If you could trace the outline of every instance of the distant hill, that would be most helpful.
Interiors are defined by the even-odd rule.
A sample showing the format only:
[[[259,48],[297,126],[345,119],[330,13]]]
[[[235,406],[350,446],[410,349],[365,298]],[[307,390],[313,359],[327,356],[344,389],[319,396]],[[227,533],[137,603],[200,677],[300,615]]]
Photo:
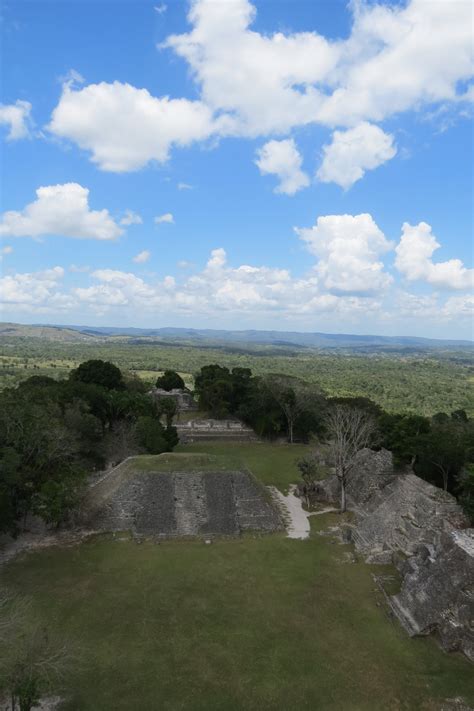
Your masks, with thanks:
[[[327,349],[341,348],[358,349],[393,349],[474,348],[474,342],[466,340],[452,340],[434,339],[406,336],[395,337],[371,335],[309,333],[288,331],[232,330],[176,328],[171,327],[148,329],[129,327],[104,327],[37,325],[24,325],[8,323],[0,323],[0,336],[36,337],[53,340],[65,341],[106,340],[112,337],[116,338],[150,340],[157,339],[161,341],[189,343],[232,343],[279,346],[293,346]]]
[[[29,325],[25,325],[10,323],[0,323],[0,339],[3,337],[36,337],[50,340],[66,342],[89,341],[94,341],[98,338],[79,329],[57,326]]]

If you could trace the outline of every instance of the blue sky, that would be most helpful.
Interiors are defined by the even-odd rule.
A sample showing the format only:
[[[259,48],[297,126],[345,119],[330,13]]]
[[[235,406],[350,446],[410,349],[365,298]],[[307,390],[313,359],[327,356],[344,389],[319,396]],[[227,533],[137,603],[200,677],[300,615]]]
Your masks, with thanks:
[[[121,0],[45,2],[5,2],[1,20],[4,64],[0,130],[2,143],[1,260],[2,319],[10,321],[115,325],[260,328],[472,338],[473,229],[472,196],[472,5],[470,0],[413,0],[405,3],[280,0],[204,0],[147,3]]]

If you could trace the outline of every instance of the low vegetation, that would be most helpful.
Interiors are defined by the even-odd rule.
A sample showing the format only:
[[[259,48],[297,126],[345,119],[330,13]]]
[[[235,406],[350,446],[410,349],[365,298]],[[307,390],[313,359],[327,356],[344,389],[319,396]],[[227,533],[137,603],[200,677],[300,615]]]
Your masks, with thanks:
[[[133,378],[125,379],[116,365],[98,360],[90,360],[83,363],[70,373],[68,380],[59,381],[43,376],[35,376],[21,383],[18,388],[6,389],[0,394],[0,532],[16,533],[29,513],[38,514],[47,524],[59,525],[79,502],[88,474],[111,463],[118,462],[130,454],[144,452],[155,454],[173,449],[178,440],[176,429],[169,423],[165,428],[160,421],[161,413],[152,399],[147,396],[141,383]]]
[[[388,412],[409,413],[431,416],[440,411],[449,412],[463,408],[470,416],[474,416],[474,358],[472,350],[436,349],[416,350],[412,348],[386,349],[322,349],[280,345],[266,346],[240,344],[219,346],[211,342],[187,344],[176,342],[141,339],[137,344],[133,339],[111,338],[107,340],[89,339],[70,342],[43,338],[10,336],[6,333],[0,337],[0,388],[12,386],[34,374],[63,378],[83,361],[98,358],[114,362],[123,372],[133,371],[151,386],[166,369],[177,370],[189,388],[193,385],[192,375],[211,362],[230,368],[250,368],[254,374],[284,373],[316,384],[330,396],[368,396]]]
[[[137,377],[123,374],[118,367],[107,361],[92,359],[71,370],[67,379],[55,380],[46,376],[34,376],[0,393],[0,531],[16,533],[29,513],[39,515],[47,524],[59,525],[78,504],[88,475],[133,454],[170,452],[179,441],[175,424],[177,413],[176,401],[166,396],[157,401],[146,393],[147,388]],[[349,418],[370,419],[370,437],[364,438],[365,445],[385,447],[393,451],[398,466],[410,465],[423,478],[457,495],[468,515],[472,516],[474,443],[474,423],[463,410],[436,413],[431,419],[418,415],[389,414],[368,398],[328,398],[318,386],[294,377],[275,374],[255,376],[249,368],[228,368],[215,364],[205,366],[195,375],[195,393],[201,409],[215,417],[238,416],[262,438],[306,442],[315,437],[320,441],[335,439],[335,430],[331,425],[337,412],[346,412]],[[168,370],[159,382],[170,390],[184,383],[176,372]],[[349,452],[349,464],[355,452]]]

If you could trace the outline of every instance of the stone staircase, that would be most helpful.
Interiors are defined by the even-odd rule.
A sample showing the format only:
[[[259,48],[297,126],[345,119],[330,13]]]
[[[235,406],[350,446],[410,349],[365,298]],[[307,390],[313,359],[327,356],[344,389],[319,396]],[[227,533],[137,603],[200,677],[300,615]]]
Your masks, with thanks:
[[[176,522],[176,531],[177,535],[186,536],[192,536],[197,535],[207,520],[207,499],[202,475],[198,473],[176,473],[173,478],[174,500],[174,507]]]

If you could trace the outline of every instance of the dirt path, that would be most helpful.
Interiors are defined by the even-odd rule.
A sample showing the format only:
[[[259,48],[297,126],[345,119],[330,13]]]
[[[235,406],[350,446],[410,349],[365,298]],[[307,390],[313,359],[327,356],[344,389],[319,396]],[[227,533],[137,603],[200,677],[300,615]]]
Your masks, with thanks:
[[[309,514],[303,509],[301,499],[294,494],[296,486],[291,485],[287,496],[281,493],[276,487],[272,486],[268,487],[271,492],[272,496],[282,511],[284,516],[287,529],[287,537],[295,539],[305,539],[309,537],[310,529],[310,524],[308,518]]]
[[[310,529],[309,517],[323,514],[338,510],[332,507],[328,507],[314,512],[307,512],[302,505],[302,500],[294,493],[297,486],[291,485],[287,496],[283,495],[275,486],[268,486],[272,496],[282,512],[285,520],[287,531],[287,537],[294,539],[305,539],[309,537]]]

